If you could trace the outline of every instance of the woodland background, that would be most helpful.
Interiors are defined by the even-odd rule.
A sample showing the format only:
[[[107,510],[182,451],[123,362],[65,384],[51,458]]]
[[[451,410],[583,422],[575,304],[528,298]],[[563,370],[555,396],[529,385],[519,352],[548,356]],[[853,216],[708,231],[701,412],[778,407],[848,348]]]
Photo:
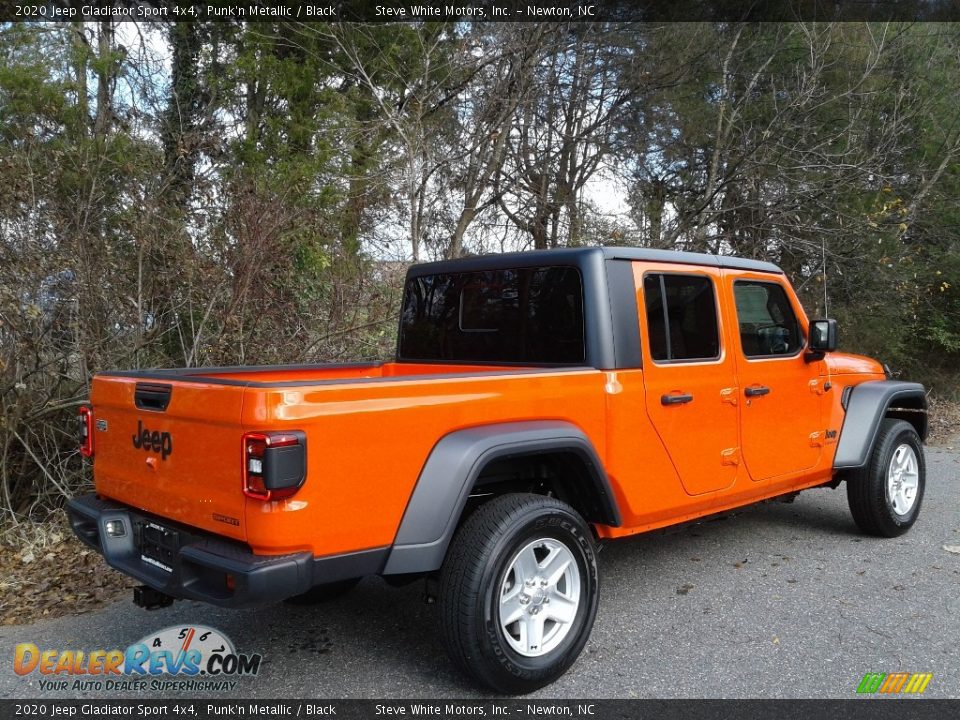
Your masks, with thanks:
[[[775,261],[789,273],[811,315],[840,319],[842,348],[874,355],[949,401],[960,397],[960,24],[431,24],[371,25],[195,23],[138,25],[105,23],[0,25],[0,512],[4,532],[13,537],[47,518],[89,479],[76,450],[75,409],[87,397],[90,374],[102,369],[386,358],[392,352],[402,272],[409,261],[515,249],[615,244],[729,253]]]

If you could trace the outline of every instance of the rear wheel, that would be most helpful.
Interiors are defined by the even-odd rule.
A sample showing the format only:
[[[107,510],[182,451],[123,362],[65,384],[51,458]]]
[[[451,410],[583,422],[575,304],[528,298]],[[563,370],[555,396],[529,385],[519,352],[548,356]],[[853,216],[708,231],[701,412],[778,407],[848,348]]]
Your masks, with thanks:
[[[554,681],[574,663],[590,635],[598,603],[598,576],[594,546],[589,528],[573,508],[553,498],[524,494],[509,494],[491,500],[468,518],[453,540],[441,574],[440,593],[441,629],[451,658],[460,669],[482,683],[504,693],[527,693]]]
[[[866,466],[855,473],[847,482],[848,501],[855,523],[865,533],[887,537],[894,537],[905,533],[916,521],[922,502],[925,486],[925,463],[921,441],[914,427],[906,421],[889,418],[883,420],[871,455]]]

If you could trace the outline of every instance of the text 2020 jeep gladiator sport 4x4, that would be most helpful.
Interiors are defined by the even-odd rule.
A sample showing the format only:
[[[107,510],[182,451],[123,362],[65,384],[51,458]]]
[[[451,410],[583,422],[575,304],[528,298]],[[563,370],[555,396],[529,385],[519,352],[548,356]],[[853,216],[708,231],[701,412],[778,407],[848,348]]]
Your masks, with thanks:
[[[93,379],[91,405],[81,409],[82,452],[92,458],[96,493],[69,502],[74,531],[112,566],[144,582],[137,599],[146,607],[184,598],[241,608],[288,599],[313,600],[348,589],[359,578],[376,573],[394,581],[421,576],[438,578],[440,629],[455,665],[500,692],[522,693],[552,682],[574,662],[591,633],[598,602],[597,541],[624,537],[801,490],[845,481],[854,521],[865,532],[885,536],[902,534],[915,522],[924,494],[925,395],[921,384],[893,381],[875,360],[836,352],[836,323],[808,320],[784,274],[772,264],[729,257],[637,249],[589,248],[508,254],[416,265],[408,269],[395,361],[369,364],[188,369],[101,373]]]

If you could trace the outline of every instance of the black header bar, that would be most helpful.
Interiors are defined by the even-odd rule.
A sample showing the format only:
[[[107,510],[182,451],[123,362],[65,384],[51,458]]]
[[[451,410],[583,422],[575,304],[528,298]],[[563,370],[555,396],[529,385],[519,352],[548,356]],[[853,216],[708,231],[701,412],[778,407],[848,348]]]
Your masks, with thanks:
[[[368,718],[431,718],[439,720],[473,718],[508,718],[523,720],[529,718],[558,717],[591,720],[767,720],[902,720],[938,720],[957,716],[960,711],[960,700],[885,699],[812,700],[564,700],[511,698],[495,699],[394,700],[184,699],[161,700],[145,698],[77,701],[43,698],[28,700],[0,700],[0,720],[19,718],[61,718],[77,720],[136,717],[199,720],[218,718],[325,720],[331,718],[364,720]]]
[[[300,3],[289,0],[211,0],[205,4],[180,0],[0,0],[0,21],[25,21],[58,22],[107,20],[149,22],[223,21],[228,22],[454,22],[470,21],[517,22],[657,22],[710,21],[716,22],[865,21],[960,21],[960,0],[506,0],[426,0],[422,3],[398,0],[309,0]]]

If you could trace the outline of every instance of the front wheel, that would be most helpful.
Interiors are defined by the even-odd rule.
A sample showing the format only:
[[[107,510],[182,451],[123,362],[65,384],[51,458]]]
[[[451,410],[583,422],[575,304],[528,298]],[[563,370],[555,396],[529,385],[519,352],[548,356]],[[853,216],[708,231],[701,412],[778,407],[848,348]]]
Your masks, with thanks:
[[[440,594],[441,629],[453,663],[470,676],[500,692],[512,694],[528,693],[555,680],[574,663],[589,637],[597,611],[599,585],[595,551],[590,529],[574,509],[553,498],[529,494],[509,494],[491,500],[469,517],[454,538],[441,573]]]
[[[913,426],[906,421],[889,418],[882,421],[872,453],[865,467],[857,471],[847,482],[848,501],[855,523],[865,533],[887,537],[894,537],[905,533],[915,522],[919,513],[925,489],[925,462],[921,440]]]

